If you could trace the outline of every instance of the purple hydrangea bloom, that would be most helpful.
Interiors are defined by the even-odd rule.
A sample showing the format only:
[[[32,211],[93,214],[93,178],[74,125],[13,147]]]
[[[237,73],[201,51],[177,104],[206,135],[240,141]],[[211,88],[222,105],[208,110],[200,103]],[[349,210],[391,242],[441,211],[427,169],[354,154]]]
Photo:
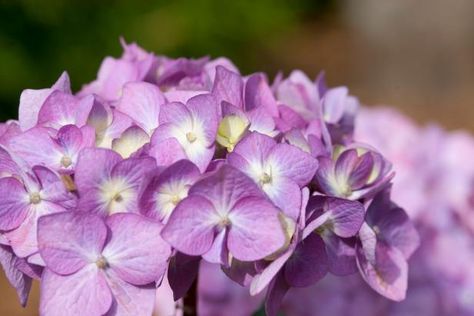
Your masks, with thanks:
[[[155,283],[161,279],[166,269],[167,261],[171,253],[170,247],[160,237],[161,225],[134,214],[115,214],[104,220],[96,215],[73,212],[66,212],[43,217],[39,221],[38,234],[40,253],[46,264],[46,268],[42,276],[40,313],[50,315],[62,315],[66,308],[69,314],[104,315],[120,315],[129,314],[142,315],[151,314],[154,305],[155,293]]]
[[[275,252],[282,247],[285,242],[285,237],[277,208],[268,201],[254,182],[244,174],[231,166],[225,165],[193,185],[189,191],[188,196],[177,205],[163,231],[163,236],[173,247],[189,255],[202,255],[209,262],[228,264],[229,256],[244,261],[252,261],[261,259]]]
[[[153,312],[245,315],[254,312],[263,301],[268,315],[276,315],[287,292],[304,287],[311,289],[328,274],[345,277],[358,272],[374,290],[369,296],[376,299],[375,291],[392,300],[400,300],[405,296],[408,273],[407,261],[418,245],[417,234],[404,211],[391,202],[389,189],[393,175],[390,163],[374,147],[353,141],[358,102],[345,87],[327,88],[323,73],[313,82],[302,71],[293,71],[287,79],[280,74],[271,85],[264,73],[256,73],[245,76],[226,58],[173,59],[147,52],[136,44],[121,40],[124,52],[120,58],[105,58],[94,81],[75,93],[71,92],[68,74],[64,72],[52,88],[22,91],[18,120],[0,124],[0,262],[24,306],[27,300],[32,278],[41,280],[40,314],[49,315],[71,314],[98,315],[149,315]],[[449,194],[449,203],[438,199],[441,205],[455,205],[457,214],[473,227],[465,190],[460,190],[473,179],[466,176],[461,184],[447,172],[439,172],[439,179],[427,191],[421,179],[413,187],[415,197],[429,191],[441,196],[453,184],[460,194]],[[440,156],[446,166],[459,162],[438,148],[465,146],[465,141],[440,142],[434,130],[426,139],[426,148]],[[431,249],[445,253],[444,239],[433,238]],[[462,296],[470,289],[467,281],[457,292]],[[406,205],[416,209],[425,199],[417,198],[416,203]],[[428,175],[439,165],[424,165]]]

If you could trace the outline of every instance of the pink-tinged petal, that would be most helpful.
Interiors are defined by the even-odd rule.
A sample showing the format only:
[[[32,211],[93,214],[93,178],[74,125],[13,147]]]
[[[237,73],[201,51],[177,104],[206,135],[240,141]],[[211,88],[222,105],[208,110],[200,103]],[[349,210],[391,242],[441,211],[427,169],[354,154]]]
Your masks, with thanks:
[[[182,126],[192,126],[193,122],[192,115],[188,108],[184,104],[175,102],[176,103],[170,103],[163,105],[160,111],[159,120],[160,124],[166,124],[166,123],[181,127]]]
[[[59,130],[57,134],[57,142],[68,154],[76,156],[81,149],[87,147],[93,147],[95,143],[95,132],[93,128],[89,126],[84,126],[80,128],[74,125],[66,125]]]
[[[156,168],[156,164],[154,159],[150,157],[142,157],[140,158],[129,158],[121,161],[116,164],[113,168],[111,174],[112,177],[120,178],[126,180],[128,186],[138,189],[144,178],[148,173]]]
[[[194,97],[189,100],[187,104],[187,107],[191,113],[193,120],[194,125],[199,125],[199,129],[203,130],[207,144],[208,146],[214,142],[216,136],[218,124],[218,104],[216,100],[213,95],[209,94],[203,94]]]
[[[152,144],[149,153],[150,156],[156,159],[157,166],[168,166],[177,161],[187,158],[186,154],[183,149],[179,142],[174,138],[169,138],[160,141],[156,143]]]
[[[37,90],[27,89],[23,91],[20,97],[19,114],[19,122],[20,126],[23,131],[27,130],[35,126],[37,122],[38,118],[38,114],[43,104],[48,97],[52,92],[56,90],[68,93],[70,93],[70,81],[67,72],[63,72],[60,77],[52,87],[48,89],[43,89]]]
[[[195,146],[190,146],[190,148],[184,150],[188,159],[198,166],[201,172],[205,172],[207,169],[214,155],[215,151],[215,146],[207,147],[203,145],[196,144]]]
[[[53,139],[51,131],[48,129],[40,127],[35,127],[9,140],[8,146],[12,151],[31,166],[39,165],[48,166],[58,171],[61,167],[61,159],[64,155],[63,150]]]
[[[285,252],[275,260],[270,263],[263,271],[255,276],[252,281],[250,285],[250,294],[255,295],[262,292],[271,282],[278,274],[294,252],[296,246],[296,242],[293,242]]]
[[[268,158],[269,162],[278,169],[278,174],[292,180],[302,187],[307,184],[313,177],[318,167],[318,161],[307,153],[294,146],[286,144],[280,144],[273,148]]]
[[[262,188],[265,193],[267,194],[270,199],[284,214],[295,220],[297,219],[300,214],[301,204],[301,189],[295,182],[283,177],[275,179],[269,184],[264,184]]]
[[[229,252],[227,248],[227,230],[223,229],[216,236],[213,243],[211,248],[202,256],[205,261],[212,263],[220,264],[224,266],[229,266]]]
[[[62,275],[66,275],[74,273],[86,266],[88,263],[95,262],[100,255],[104,246],[107,236],[107,229],[102,219],[96,216],[88,214],[73,212],[65,212],[41,217],[38,222],[38,241],[40,253],[48,268],[57,273]]]
[[[209,251],[214,241],[215,234],[214,230],[217,222],[214,218],[218,216],[214,207],[206,198],[199,196],[189,196],[179,203],[171,215],[168,222],[162,230],[162,237],[176,249],[188,255],[201,255]]]
[[[324,242],[318,234],[312,234],[299,243],[290,259],[287,262],[285,266],[284,274],[286,281],[290,286],[297,287],[307,287],[319,281],[326,275],[329,269],[329,265]]]
[[[27,216],[28,212],[29,197],[22,183],[15,178],[10,177],[0,179],[0,230],[9,230],[14,229],[20,226]]]
[[[263,197],[263,193],[251,179],[246,176],[246,175],[230,165],[224,165],[216,171],[210,174],[193,185],[189,191],[189,195],[198,195],[207,199],[212,202],[216,210],[227,212],[234,206],[236,202],[243,198],[252,196],[255,197]]]
[[[84,113],[89,113],[93,107],[94,103],[94,96],[87,96],[81,99],[80,99],[69,93],[65,93],[60,91],[55,91],[46,99],[38,115],[38,125],[59,129],[60,127],[71,124],[86,123],[84,122],[78,122],[78,113],[84,121],[86,116]]]
[[[272,138],[268,136],[259,133],[254,132],[250,133],[239,142],[232,153],[229,155],[229,159],[233,153],[237,153],[250,163],[256,162],[261,164],[267,159],[271,151],[276,145],[276,141]]]
[[[250,76],[247,80],[245,84],[245,110],[249,111],[254,109],[260,107],[264,108],[267,114],[274,117],[278,117],[278,110],[276,101],[270,88],[263,74],[255,74]]]
[[[229,219],[231,223],[228,235],[228,247],[232,255],[237,259],[243,261],[253,261],[258,260],[270,255],[283,247],[286,240],[282,225],[279,218],[279,211],[267,200],[257,197],[250,197],[239,200],[229,214]]]
[[[243,89],[243,83],[242,79],[240,75],[221,66],[216,66],[216,73],[212,93],[217,98],[218,102],[225,101],[238,107],[242,108],[243,104],[243,97],[242,93]]]
[[[111,268],[117,275],[121,279],[129,283],[136,285],[143,285],[160,280],[164,274],[168,264],[168,260],[171,254],[171,248],[160,236],[162,225],[139,215],[131,214],[114,214],[106,219],[107,224],[111,231],[111,235],[110,240],[104,249],[103,254]]]
[[[197,180],[200,175],[199,169],[191,162],[187,160],[180,160],[162,171],[156,168],[149,180],[142,188],[139,198],[139,208],[141,213],[149,217],[157,219],[161,221],[166,220],[170,215],[175,207],[175,204],[187,196],[188,188]]]
[[[248,119],[250,122],[249,130],[253,132],[258,132],[265,135],[274,136],[279,132],[274,130],[276,126],[274,118],[268,115],[263,108],[257,108],[249,112],[246,112]]]
[[[153,131],[159,124],[160,106],[167,102],[158,87],[152,84],[144,82],[129,82],[123,88],[123,92],[117,107],[118,110],[132,118],[140,127],[150,135],[151,135]]]
[[[167,101],[171,103],[176,102],[186,104],[188,100],[195,96],[208,93],[208,91],[202,90],[170,90],[165,92],[164,93],[164,97],[165,95]]]
[[[188,256],[182,253],[178,252],[175,256],[171,258],[167,276],[171,287],[172,288],[174,300],[176,301],[183,297],[188,291],[191,287],[197,276],[201,259],[201,257],[192,256]]]
[[[112,145],[112,149],[120,154],[123,158],[127,158],[131,156],[135,153],[150,141],[150,136],[141,128],[137,126],[132,126],[123,133],[120,138],[113,140]]]
[[[396,301],[402,301],[406,296],[408,273],[408,265],[402,252],[395,248],[385,245],[382,243],[377,243],[374,250],[371,246],[368,250],[364,245],[356,248],[357,258],[357,264],[363,278],[375,291],[389,299]],[[369,256],[367,250],[372,253]]]
[[[111,122],[104,130],[96,130],[97,134],[96,145],[103,148],[112,148],[112,141],[118,138],[130,127],[134,124],[132,119],[127,115],[120,112],[114,109]]]
[[[111,308],[104,316],[123,316],[146,315],[152,315],[155,301],[156,291],[156,287],[154,283],[140,286],[133,285],[123,280],[110,270],[107,275],[107,283],[113,296],[113,300]]]
[[[138,69],[133,62],[108,57],[103,60],[98,73],[97,80],[88,85],[84,86],[78,94],[81,95],[94,93],[108,100],[115,100],[119,98],[121,94],[122,88],[127,82],[136,81],[140,79]]]
[[[374,164],[373,155],[369,152],[368,152],[359,157],[358,161],[351,173],[348,179],[348,183],[352,189],[352,190],[356,190],[361,188],[366,185],[373,171]]]
[[[8,281],[15,289],[17,293],[20,303],[23,307],[26,306],[32,283],[32,279],[20,271],[17,266],[19,259],[14,254],[9,247],[0,245],[0,264],[2,267],[6,277]]]
[[[279,118],[276,118],[276,122],[278,129],[282,131],[282,132],[286,132],[294,128],[304,128],[307,124],[306,120],[295,111],[291,108],[285,105],[281,105],[278,107],[279,111]]]
[[[345,87],[336,87],[338,88],[329,89],[325,94],[323,100],[323,104],[324,118],[326,122],[333,124],[337,123],[342,117],[344,113],[347,109],[346,101],[348,96],[348,89]]]
[[[104,315],[110,308],[112,304],[112,294],[102,273],[93,263],[71,275],[63,276],[56,274],[47,268],[43,274],[41,283],[40,300],[40,315],[63,316],[66,310],[69,315],[84,315],[97,316]]]
[[[19,165],[18,164],[12,157],[8,151],[4,148],[0,146],[0,178],[8,177],[12,176],[17,175],[17,176],[22,174],[22,170],[21,170]]]
[[[95,148],[85,148],[79,155],[77,165],[76,164],[75,181],[76,185],[80,194],[87,192],[89,189],[97,187],[102,181],[110,175],[114,166],[122,159],[120,155],[111,150]]]
[[[76,196],[69,192],[67,190],[62,179],[60,178],[58,174],[45,167],[39,166],[35,166],[32,170],[42,188],[41,188],[40,192],[41,200],[46,202],[50,202],[55,204],[59,207],[63,207],[65,209],[69,209],[75,207],[76,203]]]
[[[285,279],[283,274],[279,274],[272,282],[269,287],[266,297],[265,302],[265,311],[267,316],[275,316],[277,315],[284,297],[290,288]]]

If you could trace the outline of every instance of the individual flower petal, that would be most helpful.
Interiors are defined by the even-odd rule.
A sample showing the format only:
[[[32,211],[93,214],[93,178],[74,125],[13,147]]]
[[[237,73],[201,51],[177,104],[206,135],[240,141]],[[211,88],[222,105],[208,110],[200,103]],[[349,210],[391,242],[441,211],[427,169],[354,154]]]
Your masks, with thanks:
[[[55,273],[63,275],[68,275],[76,272],[97,259],[101,253],[107,238],[107,229],[104,223],[99,217],[92,215],[73,212],[64,212],[41,217],[38,222],[38,240],[40,253],[48,268]]]
[[[65,310],[72,315],[103,315],[110,309],[112,302],[112,294],[103,275],[95,265],[87,265],[76,273],[70,275],[64,276],[56,274],[47,268],[44,272],[41,280],[40,303],[40,314],[45,315],[57,316],[64,315]]]
[[[116,276],[112,270],[107,275],[107,283],[109,288],[112,293],[112,305],[106,315],[108,316],[123,315],[151,315],[153,311],[155,301],[156,287],[154,283],[139,286],[133,285]]]
[[[110,267],[119,278],[129,283],[136,285],[143,285],[160,280],[166,269],[171,252],[170,246],[160,238],[161,225],[149,219],[133,214],[115,214],[108,217],[106,221],[111,233],[111,237],[102,253]]]
[[[150,142],[150,137],[144,130],[137,126],[133,126],[124,131],[120,138],[113,140],[112,145],[112,149],[118,153],[124,158],[128,158],[140,149],[146,144]]]
[[[243,97],[242,93],[243,87],[243,82],[239,74],[229,70],[222,66],[216,66],[216,73],[212,93],[216,98],[220,102],[225,101],[238,107],[243,107]]]
[[[132,82],[126,84],[123,88],[122,95],[118,103],[117,108],[118,110],[132,118],[136,124],[142,128],[150,137],[153,132],[159,125],[159,118],[160,108],[166,101],[160,90],[154,85],[144,82]]]
[[[182,252],[191,256],[204,254],[210,249],[214,240],[214,230],[219,218],[214,206],[206,199],[200,196],[189,196],[179,203],[171,215],[168,222],[162,231],[163,238],[170,243],[173,247]]]
[[[403,253],[396,248],[391,247],[379,242],[373,243],[374,237],[367,229],[361,230],[361,246],[356,247],[357,259],[357,264],[364,279],[372,288],[380,294],[392,300],[400,301],[405,298],[407,288],[408,270],[408,266]]]
[[[189,188],[194,184],[200,175],[199,169],[191,162],[187,160],[181,160],[162,170],[156,169],[154,173],[143,187],[139,197],[140,205],[140,212],[149,217],[158,219],[161,221],[166,222],[177,204],[188,195]]]
[[[29,89],[24,90],[20,96],[19,115],[19,122],[20,126],[23,131],[27,130],[35,126],[37,122],[38,118],[38,114],[44,102],[52,92],[57,91],[65,92],[66,93],[70,93],[70,81],[67,72],[63,72],[60,77],[56,82],[51,88],[35,90]]]
[[[284,274],[286,281],[290,286],[297,287],[306,287],[311,285],[322,279],[327,273],[329,269],[328,258],[325,249],[325,245],[320,236],[316,234],[312,234],[298,244],[294,252],[285,265]]]
[[[28,206],[29,198],[22,183],[15,178],[10,177],[0,179],[0,230],[11,230],[17,228],[25,219],[28,213]]]
[[[249,197],[240,200],[235,204],[232,210],[229,214],[229,219],[233,226],[229,229],[228,242],[228,246],[230,251],[235,258],[242,261],[252,261],[260,259],[273,253],[282,248],[286,240],[279,217],[279,211],[268,201],[258,197]]]

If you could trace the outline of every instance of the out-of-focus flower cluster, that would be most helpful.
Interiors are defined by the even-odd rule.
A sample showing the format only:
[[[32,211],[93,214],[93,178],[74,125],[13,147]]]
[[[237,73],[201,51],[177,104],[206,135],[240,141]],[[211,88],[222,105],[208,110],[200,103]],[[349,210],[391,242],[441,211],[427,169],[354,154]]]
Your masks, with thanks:
[[[474,165],[471,160],[474,155],[474,137],[464,132],[447,132],[435,126],[421,128],[400,113],[388,108],[379,109],[362,109],[357,119],[355,135],[357,139],[371,143],[392,161],[397,174],[392,191],[394,200],[409,211],[410,217],[413,218],[420,233],[421,245],[410,261],[409,287],[406,300],[399,303],[394,303],[375,295],[358,276],[351,276],[342,280],[334,277],[328,277],[312,288],[291,290],[284,305],[287,315],[398,315],[425,315],[429,316],[446,315],[474,315],[474,236]]]
[[[298,70],[286,78],[278,76],[271,86],[262,72],[243,77],[228,59],[171,59],[149,53],[134,44],[123,43],[124,51],[122,58],[105,58],[96,79],[75,94],[71,93],[68,75],[64,73],[51,88],[23,91],[20,98],[19,119],[2,124],[0,134],[0,260],[9,280],[17,290],[22,304],[26,304],[32,279],[41,279],[40,314],[45,315],[62,315],[66,309],[70,315],[150,315],[153,309],[178,313],[184,308],[181,300],[198,278],[198,307],[201,315],[212,315],[217,310],[246,315],[259,305],[264,294],[267,315],[275,315],[288,289],[312,286],[328,274],[347,276],[358,272],[375,291],[392,300],[403,300],[407,288],[408,260],[418,246],[418,236],[406,213],[390,200],[392,166],[374,147],[352,140],[358,102],[345,87],[327,88],[322,75],[313,81]],[[250,304],[242,289],[254,296]],[[227,301],[219,299],[228,292]]]

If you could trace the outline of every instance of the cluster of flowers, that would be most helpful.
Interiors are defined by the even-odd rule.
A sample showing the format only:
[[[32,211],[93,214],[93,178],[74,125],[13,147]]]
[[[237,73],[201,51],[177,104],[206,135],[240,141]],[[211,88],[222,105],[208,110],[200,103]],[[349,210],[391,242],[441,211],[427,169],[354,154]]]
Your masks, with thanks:
[[[471,161],[474,156],[474,138],[465,132],[446,132],[435,126],[421,128],[401,114],[387,107],[379,109],[362,109],[357,119],[355,134],[357,138],[371,143],[392,161],[397,174],[393,188],[393,199],[409,210],[409,215],[415,222],[421,236],[421,246],[410,261],[409,287],[406,300],[399,303],[394,303],[375,295],[358,276],[346,277],[343,282],[334,277],[328,277],[311,288],[291,290],[284,304],[286,315],[366,315],[370,316],[383,315],[397,316],[412,315],[424,315],[428,316],[447,315],[474,315],[474,209],[474,166]]]
[[[158,286],[168,283],[174,300],[178,300],[186,294],[201,270],[211,263],[220,267],[222,275],[247,288],[252,296],[266,291],[265,306],[268,315],[275,315],[285,294],[290,288],[311,286],[328,274],[344,276],[359,272],[374,290],[392,300],[403,300],[407,287],[407,260],[418,246],[418,236],[406,213],[390,201],[391,165],[373,147],[353,141],[354,123],[358,102],[345,87],[327,89],[322,75],[314,82],[297,70],[287,78],[278,76],[271,87],[262,73],[243,77],[228,59],[170,59],[149,53],[134,44],[124,44],[124,55],[118,59],[108,57],[103,61],[96,80],[76,94],[71,93],[68,75],[64,73],[50,89],[24,90],[20,98],[19,119],[0,125],[0,260],[9,280],[17,290],[22,304],[26,303],[32,279],[41,279],[40,313],[44,315],[62,315],[66,309],[70,315],[148,315],[152,313]]]

